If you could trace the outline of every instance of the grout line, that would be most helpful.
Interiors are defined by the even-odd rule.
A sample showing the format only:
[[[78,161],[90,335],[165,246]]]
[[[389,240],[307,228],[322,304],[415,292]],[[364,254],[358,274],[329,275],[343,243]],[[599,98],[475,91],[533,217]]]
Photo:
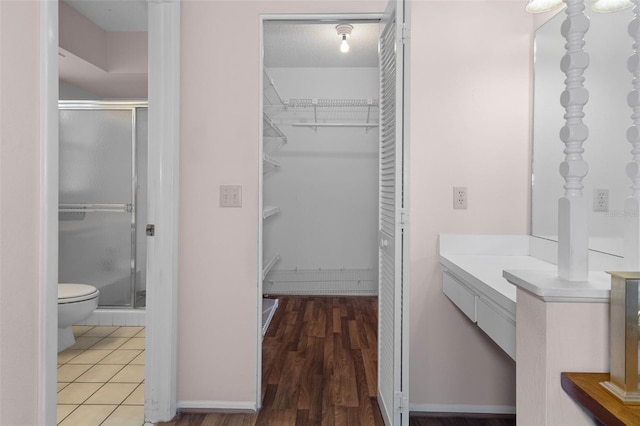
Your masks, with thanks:
[[[112,414],[121,406],[130,407],[141,407],[144,411],[144,402],[142,405],[134,404],[123,404],[141,385],[144,385],[144,378],[141,382],[136,381],[128,382],[111,382],[111,379],[121,372],[127,365],[144,367],[144,364],[131,364],[136,358],[145,353],[145,349],[119,349],[133,338],[145,338],[139,334],[146,332],[144,327],[133,336],[115,336],[111,338],[121,338],[125,339],[118,347],[106,349],[93,348],[101,342],[101,341],[115,333],[121,328],[127,326],[120,326],[106,336],[85,336],[88,337],[99,337],[101,338],[88,348],[81,349],[79,353],[62,364],[58,364],[58,368],[64,365],[68,365],[70,361],[92,350],[105,350],[109,351],[107,354],[95,363],[79,364],[70,364],[73,365],[91,365],[87,371],[96,366],[103,365],[115,365],[119,367],[106,381],[96,382],[81,382],[77,381],[86,371],[68,383],[92,383],[101,385],[96,390],[89,395],[79,404],[59,404],[62,405],[76,405],[76,408],[61,419],[59,424],[66,419],[81,406],[88,405],[115,405],[115,407],[106,417],[101,424],[107,421]],[[108,383],[121,383],[136,384],[132,391],[126,396],[120,404],[86,404],[84,403]],[[100,362],[118,350],[129,350],[138,351],[138,353],[126,363],[122,364],[100,364]],[[77,338],[84,335],[89,331],[101,326],[94,326],[75,336]]]
[[[80,407],[80,404],[59,404],[62,405],[76,405],[76,407],[72,410],[64,417],[58,422],[55,424],[58,425],[64,421],[67,418]]]

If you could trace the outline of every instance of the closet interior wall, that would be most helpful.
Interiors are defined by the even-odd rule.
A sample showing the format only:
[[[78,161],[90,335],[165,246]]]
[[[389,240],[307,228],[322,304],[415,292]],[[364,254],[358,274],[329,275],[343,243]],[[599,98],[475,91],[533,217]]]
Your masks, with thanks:
[[[263,249],[265,269],[263,294],[377,295],[378,130],[378,68],[287,68],[265,67],[265,128],[264,151],[267,156],[264,167],[263,202],[264,206]]]

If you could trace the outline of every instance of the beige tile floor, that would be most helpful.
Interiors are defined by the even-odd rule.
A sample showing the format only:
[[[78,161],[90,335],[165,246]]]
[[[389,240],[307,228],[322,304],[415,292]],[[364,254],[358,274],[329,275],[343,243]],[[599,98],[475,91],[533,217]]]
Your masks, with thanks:
[[[58,387],[57,424],[61,426],[144,426],[144,327],[74,326],[75,345],[58,354]]]

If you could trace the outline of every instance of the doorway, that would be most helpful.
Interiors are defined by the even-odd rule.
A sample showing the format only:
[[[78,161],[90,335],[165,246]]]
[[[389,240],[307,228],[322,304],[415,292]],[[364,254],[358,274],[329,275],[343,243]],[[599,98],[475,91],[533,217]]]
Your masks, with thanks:
[[[403,254],[408,253],[408,241],[403,237],[406,199],[402,190],[404,179],[404,120],[403,25],[397,25],[397,19],[404,19],[403,1],[392,1],[384,15],[345,15],[317,17],[281,16],[262,17],[263,61],[261,65],[263,100],[261,107],[262,131],[259,194],[259,209],[263,212],[259,225],[259,330],[262,337],[277,305],[277,295],[372,295],[378,297],[379,337],[377,396],[386,424],[408,424],[408,337],[402,333],[408,330],[407,291],[403,292],[404,277]],[[303,43],[314,59],[295,53],[295,44],[281,38],[283,34],[294,33],[297,27],[307,34],[324,31],[318,38],[327,48],[344,55],[346,49],[338,50],[344,42],[352,42],[349,51],[357,52],[356,31],[366,32],[364,26],[374,27],[373,62],[367,66],[338,56],[337,63],[327,59],[319,48],[299,35],[293,38]],[[271,55],[273,45],[285,45],[288,53]],[[258,345],[258,371],[262,372],[261,338]],[[262,399],[259,375],[257,402]]]
[[[177,109],[170,106],[179,105],[180,29],[180,1],[148,3],[149,43],[149,138],[156,142],[149,150],[149,222],[167,231],[148,241],[147,270],[148,281],[156,284],[147,291],[146,334],[146,347],[149,352],[145,367],[146,396],[145,419],[150,422],[172,419],[176,411],[176,297],[177,282],[178,134],[179,122]],[[43,295],[41,308],[42,350],[40,359],[42,384],[41,405],[43,424],[56,424],[56,397],[58,242],[58,105],[59,2],[42,2],[41,9],[41,98],[43,170],[41,198],[43,207],[42,224],[41,294]],[[163,333],[153,333],[160,328]]]

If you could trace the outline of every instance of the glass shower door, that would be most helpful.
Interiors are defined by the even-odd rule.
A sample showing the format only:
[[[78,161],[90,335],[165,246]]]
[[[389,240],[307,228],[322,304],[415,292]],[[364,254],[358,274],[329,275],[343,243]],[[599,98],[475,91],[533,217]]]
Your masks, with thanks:
[[[135,229],[135,136],[135,109],[67,109],[61,106],[60,113],[59,250],[59,282],[82,283],[93,285],[100,290],[99,305],[103,307],[133,307],[136,238]]]

